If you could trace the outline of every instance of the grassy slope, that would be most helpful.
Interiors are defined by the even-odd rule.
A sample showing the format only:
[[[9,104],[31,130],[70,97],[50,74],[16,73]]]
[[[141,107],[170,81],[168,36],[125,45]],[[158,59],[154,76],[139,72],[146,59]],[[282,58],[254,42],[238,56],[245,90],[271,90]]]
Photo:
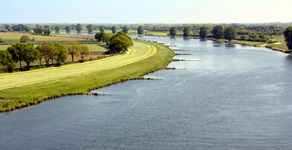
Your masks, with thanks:
[[[143,75],[166,67],[168,63],[172,60],[173,52],[168,48],[160,44],[152,43],[148,43],[146,44],[154,45],[158,50],[156,54],[150,57],[128,65],[121,67],[102,71],[98,71],[65,78],[56,80],[39,83],[20,87],[3,90],[0,91],[1,94],[0,99],[5,100],[14,100],[12,101],[0,101],[0,111],[6,111],[39,103],[44,100],[52,98],[57,97],[75,94],[77,93],[82,94],[87,94],[90,90],[101,87],[125,81],[131,79],[139,78]]]

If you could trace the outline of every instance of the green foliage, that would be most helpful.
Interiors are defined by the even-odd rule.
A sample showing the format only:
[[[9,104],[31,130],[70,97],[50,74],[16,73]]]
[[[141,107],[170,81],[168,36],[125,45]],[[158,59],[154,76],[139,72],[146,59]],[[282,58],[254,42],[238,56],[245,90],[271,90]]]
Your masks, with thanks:
[[[176,27],[171,27],[169,31],[170,35],[170,36],[175,37],[177,33],[177,31]]]
[[[26,62],[27,66],[27,69],[31,69],[29,67],[31,62],[33,62],[38,59],[40,54],[38,50],[31,44],[25,43],[16,43],[7,49],[8,51],[12,56],[12,58],[15,62],[19,61],[19,62],[23,61]],[[20,66],[21,68],[21,64],[20,62]]]
[[[55,30],[57,34],[58,32],[59,34],[60,28],[59,26],[55,26]]]
[[[66,46],[60,43],[59,43],[54,45],[57,51],[56,55],[57,53],[57,55],[56,59],[58,64],[61,65],[62,62],[65,62],[66,58],[67,60],[68,55],[68,51],[66,47],[64,47]]]
[[[39,26],[38,26],[34,28],[33,29],[34,33],[37,35],[42,35],[44,30],[43,27]]]
[[[102,34],[103,33],[105,32],[105,27],[103,26],[101,26],[99,30]]]
[[[49,36],[51,32],[51,29],[49,28],[45,28],[43,31],[43,32],[45,36]]]
[[[213,37],[216,39],[223,39],[224,35],[224,30],[223,26],[219,25],[218,25],[214,27],[212,31]]]
[[[116,26],[112,26],[112,28],[111,29],[113,34],[115,34],[117,31],[117,27]]]
[[[129,30],[130,29],[126,26],[125,25],[122,29],[123,32],[127,34]]]
[[[199,35],[201,39],[205,39],[207,37],[208,31],[207,27],[204,26],[200,28],[200,30]]]
[[[128,48],[129,47],[133,45],[132,39],[123,32],[118,32],[117,34],[113,36],[110,42],[109,47],[112,51],[116,53],[125,52]]]
[[[20,38],[20,42],[25,42],[30,41],[30,38],[27,36],[25,35]]]
[[[224,38],[227,40],[231,41],[231,40],[236,38],[236,31],[234,27],[230,26],[226,28],[224,32]]]
[[[13,62],[9,62],[7,65],[7,72],[11,73],[15,70],[16,66],[17,65]]]
[[[72,61],[73,63],[74,61],[74,55],[77,56],[79,56],[81,48],[81,45],[78,43],[74,41],[70,41],[66,46],[67,50],[68,50],[68,54],[71,55]]]
[[[5,66],[9,63],[13,62],[12,59],[12,57],[10,53],[6,50],[0,50],[0,64],[2,64],[4,70],[4,66]]]
[[[91,34],[94,28],[95,27],[91,24],[90,24],[86,26],[88,33],[89,34]]]
[[[85,55],[86,55],[90,54],[90,50],[89,50],[88,46],[84,45],[82,45],[80,50],[81,60],[82,61],[84,61]]]
[[[183,36],[184,38],[188,38],[190,36],[190,32],[191,30],[189,26],[185,26],[183,29]]]
[[[71,26],[68,25],[65,27],[66,33],[70,33],[71,29]]]
[[[57,51],[54,45],[51,43],[45,42],[47,43],[44,43],[38,47],[36,48],[39,50],[40,54],[41,54],[39,58],[40,58],[40,61],[42,58],[45,59],[47,66],[49,63],[49,61],[55,59],[57,55]]]
[[[137,30],[137,33],[140,35],[144,34],[144,30],[142,26],[139,26]]]
[[[80,23],[76,25],[76,29],[77,33],[81,33],[83,27]]]
[[[287,46],[289,50],[292,50],[292,26],[288,26],[290,27],[287,27],[283,34],[284,34],[285,39],[286,43]]]

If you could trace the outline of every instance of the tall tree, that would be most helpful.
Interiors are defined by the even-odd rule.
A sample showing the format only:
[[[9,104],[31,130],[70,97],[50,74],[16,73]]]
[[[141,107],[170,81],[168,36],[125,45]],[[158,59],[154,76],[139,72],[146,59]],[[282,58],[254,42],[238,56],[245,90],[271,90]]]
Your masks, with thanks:
[[[124,26],[122,29],[123,32],[127,34],[129,29],[127,26]]]
[[[177,31],[176,27],[171,27],[169,32],[171,37],[175,37],[177,33]]]
[[[57,51],[57,56],[56,58],[58,65],[61,65],[62,62],[65,62],[66,58],[67,60],[68,55],[68,51],[67,49],[63,44],[59,43],[54,45]]]
[[[5,67],[8,63],[12,62],[12,57],[10,53],[6,50],[0,50],[0,64],[2,64],[4,70],[4,65]]]
[[[144,30],[142,26],[139,26],[137,30],[137,32],[140,36],[141,35],[144,33]]]
[[[89,35],[90,34],[91,34],[94,28],[95,27],[91,24],[88,24],[86,27]]]
[[[218,25],[214,27],[212,31],[213,37],[216,39],[223,39],[224,35],[224,30],[223,26],[219,25]]]
[[[74,41],[70,41],[66,46],[67,50],[68,50],[68,54],[71,55],[72,61],[73,63],[74,61],[74,55],[77,56],[79,56],[81,48],[81,45],[78,43]]]
[[[77,33],[81,33],[83,27],[80,23],[76,25],[76,29]]]
[[[55,26],[55,30],[57,34],[58,32],[59,34],[60,28],[59,26]]]
[[[43,32],[45,36],[49,36],[51,32],[51,29],[49,28],[45,28],[43,31]]]
[[[84,61],[85,55],[86,55],[90,54],[90,50],[89,50],[88,46],[84,45],[82,45],[80,50],[81,60],[82,61]]]
[[[112,32],[114,35],[117,31],[117,27],[116,26],[112,26]]]
[[[184,38],[188,38],[190,35],[191,28],[189,26],[185,26],[183,29],[183,36]]]
[[[71,29],[71,26],[68,25],[65,27],[66,33],[70,33]]]
[[[30,63],[36,61],[34,60],[38,60],[40,54],[38,50],[31,44],[26,43],[25,48],[24,46],[24,51],[22,51],[23,53],[22,52],[23,57],[23,61],[25,61],[27,65],[27,68],[29,71],[30,67]]]
[[[237,35],[235,28],[231,26],[230,26],[226,28],[224,32],[224,38],[227,40],[231,41],[231,40],[236,38],[236,33]]]
[[[39,55],[39,51],[31,44],[27,43],[16,43],[7,49],[10,54],[12,55],[12,59],[16,62],[19,61],[20,63],[20,69],[21,67],[21,61],[22,61],[26,62],[27,66],[27,69],[29,69],[30,63],[38,59]]]
[[[101,26],[99,30],[102,34],[103,33],[105,32],[105,27],[103,26]]]
[[[292,26],[288,26],[290,27],[287,27],[283,34],[284,34],[285,39],[286,43],[287,46],[289,50],[292,50]]]
[[[208,31],[207,27],[204,26],[200,28],[200,30],[199,35],[201,39],[206,39],[208,32]]]
[[[42,58],[45,59],[47,65],[48,65],[50,60],[56,59],[57,55],[57,51],[55,46],[51,43],[43,43],[40,47],[36,48],[39,49]]]

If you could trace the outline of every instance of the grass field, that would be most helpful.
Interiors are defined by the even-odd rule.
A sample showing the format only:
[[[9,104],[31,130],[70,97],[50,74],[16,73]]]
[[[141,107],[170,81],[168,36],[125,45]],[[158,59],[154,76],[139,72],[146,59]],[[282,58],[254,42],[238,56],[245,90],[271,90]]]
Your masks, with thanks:
[[[80,64],[69,65],[58,68],[49,68],[32,71],[9,74],[1,74],[0,79],[1,84],[0,87],[0,111],[5,111],[36,104],[49,98],[57,97],[79,93],[87,94],[90,89],[97,88],[132,79],[138,78],[145,74],[156,70],[165,68],[168,63],[172,60],[173,52],[166,47],[162,45],[154,43],[147,43],[135,42],[133,47],[127,54],[115,56],[108,58],[86,63]]]

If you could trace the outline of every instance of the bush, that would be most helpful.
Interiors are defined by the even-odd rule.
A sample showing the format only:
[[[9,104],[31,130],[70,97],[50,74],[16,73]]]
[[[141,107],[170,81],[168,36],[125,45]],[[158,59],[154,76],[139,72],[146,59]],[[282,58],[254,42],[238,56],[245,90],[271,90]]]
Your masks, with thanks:
[[[16,67],[16,64],[13,62],[9,63],[8,63],[6,67],[7,68],[7,72],[12,73]]]
[[[0,38],[0,43],[4,41],[2,40],[4,39]]]
[[[30,38],[27,36],[25,35],[20,38],[20,42],[25,42],[30,41]]]

